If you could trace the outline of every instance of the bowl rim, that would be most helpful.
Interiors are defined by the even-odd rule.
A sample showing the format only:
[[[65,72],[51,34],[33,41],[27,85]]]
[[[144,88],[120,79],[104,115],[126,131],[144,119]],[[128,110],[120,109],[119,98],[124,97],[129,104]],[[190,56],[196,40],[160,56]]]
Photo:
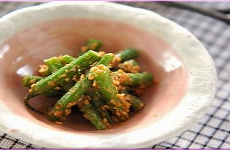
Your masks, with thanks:
[[[181,133],[190,127],[201,118],[210,106],[215,94],[215,90],[217,79],[217,75],[214,63],[211,57],[199,40],[186,29],[168,19],[163,17],[152,11],[110,2],[101,1],[95,2],[76,1],[74,2],[51,2],[47,3],[20,9],[10,13],[0,18],[0,32],[0,44],[6,39],[23,29],[38,23],[39,22],[33,22],[33,19],[44,13],[41,11],[51,11],[51,13],[55,12],[59,7],[66,8],[75,6],[94,10],[97,6],[101,6],[100,11],[116,12],[114,20],[123,21],[128,17],[135,15],[134,20],[127,19],[126,23],[131,23],[142,28],[151,24],[152,26],[146,30],[152,33],[154,28],[156,28],[160,31],[158,36],[174,47],[174,48],[183,60],[187,70],[188,70],[188,90],[185,96],[182,100],[171,112],[167,114],[161,119],[150,126],[140,130],[128,132],[128,133],[109,135],[101,135],[89,137],[82,135],[69,135],[68,138],[65,134],[53,133],[45,138],[41,131],[37,130],[39,127],[25,120],[25,118],[19,118],[13,114],[4,112],[8,112],[8,108],[0,101],[0,130],[10,135],[36,145],[51,148],[134,148],[146,148],[158,143],[171,137]],[[16,127],[20,132],[10,132],[10,124],[20,122],[21,122],[21,127]],[[38,21],[45,22],[58,16],[48,16]],[[147,21],[140,23],[138,19],[150,19]],[[136,138],[144,134],[145,136],[144,140]],[[42,13],[36,16],[32,17],[35,13],[40,11]],[[106,16],[100,16],[96,14],[96,18],[106,18]],[[43,132],[51,133],[48,129],[44,129]],[[10,25],[14,25],[13,30],[9,30]],[[169,31],[165,31],[165,27],[172,29]],[[177,34],[177,38],[170,38],[176,34]],[[15,20],[19,24],[14,24]],[[155,134],[149,134],[150,131]],[[91,16],[84,15],[87,17],[93,17]],[[75,144],[77,140],[79,144]],[[91,144],[87,142],[91,140]],[[127,142],[121,142],[125,140]]]

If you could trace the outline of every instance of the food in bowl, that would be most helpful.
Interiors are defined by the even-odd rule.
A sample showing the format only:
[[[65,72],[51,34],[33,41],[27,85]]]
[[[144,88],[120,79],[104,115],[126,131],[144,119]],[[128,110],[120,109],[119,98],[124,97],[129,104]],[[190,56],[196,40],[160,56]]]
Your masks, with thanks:
[[[7,15],[0,19],[0,65],[1,63],[0,72],[0,130],[10,135],[41,147],[52,148],[146,148],[163,141],[173,136],[178,135],[193,125],[206,111],[212,100],[215,91],[216,75],[215,68],[212,59],[203,46],[190,32],[173,22],[151,11],[108,2],[53,2],[40,5],[19,10]],[[115,125],[113,128],[104,130],[95,130],[91,123],[80,115],[69,116],[65,121],[65,125],[57,125],[47,120],[44,116],[29,110],[24,106],[23,99],[27,92],[27,88],[22,87],[21,78],[26,74],[31,75],[37,71],[37,67],[47,58],[64,54],[72,56],[76,56],[77,49],[89,38],[99,39],[104,42],[103,49],[112,52],[130,47],[140,49],[140,56],[137,60],[143,70],[147,70],[154,75],[158,82],[147,88],[141,97],[145,106],[132,116],[128,120]],[[46,111],[45,105],[53,100],[37,96],[29,102],[39,110]]]
[[[89,120],[95,127],[95,128],[100,130],[108,128],[117,123],[128,119],[129,117],[130,111],[137,111],[144,106],[143,101],[138,98],[146,87],[152,84],[153,80],[152,74],[146,72],[142,73],[140,71],[140,67],[134,59],[138,56],[138,50],[131,48],[126,49],[115,54],[102,51],[97,52],[102,45],[102,41],[91,39],[87,41],[85,46],[81,47],[79,56],[76,58],[66,55],[56,57],[52,57],[44,60],[45,64],[40,66],[39,72],[41,76],[36,76],[28,75],[23,78],[23,86],[30,87],[29,92],[24,101],[26,106],[31,109],[43,114],[43,112],[39,111],[29,104],[30,99],[38,95],[43,95],[47,97],[53,97],[57,98],[55,104],[44,113],[49,120],[57,124],[63,124],[63,121],[66,120],[66,116],[70,115],[74,106],[77,106],[87,120]]]

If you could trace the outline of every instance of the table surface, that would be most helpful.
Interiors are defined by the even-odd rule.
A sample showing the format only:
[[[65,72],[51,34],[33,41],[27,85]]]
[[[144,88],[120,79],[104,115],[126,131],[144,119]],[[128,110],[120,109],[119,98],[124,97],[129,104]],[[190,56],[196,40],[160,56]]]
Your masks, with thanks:
[[[156,2],[118,2],[123,4],[146,9],[153,11],[176,22],[190,31],[202,42],[209,52],[215,63],[219,78],[216,95],[212,104],[212,105],[206,114],[193,126],[188,130],[184,132],[180,135],[169,139],[168,140],[153,146],[153,148],[162,148],[183,149],[187,148],[192,149],[210,148],[214,149],[221,148],[230,148],[230,115],[229,111],[230,105],[230,101],[229,97],[230,91],[230,54],[230,25],[227,24],[215,19],[193,12],[171,7],[166,7]],[[4,133],[0,132],[0,148],[42,148],[10,136]],[[14,10],[25,7],[40,4],[39,2],[0,2],[0,17]],[[211,7],[218,8],[230,8],[230,2],[183,2],[192,5],[207,8]]]

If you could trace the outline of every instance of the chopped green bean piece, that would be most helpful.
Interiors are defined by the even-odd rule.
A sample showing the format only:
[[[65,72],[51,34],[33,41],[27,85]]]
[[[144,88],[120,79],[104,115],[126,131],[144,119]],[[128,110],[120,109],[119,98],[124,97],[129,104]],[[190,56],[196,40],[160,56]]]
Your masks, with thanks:
[[[124,71],[120,70],[117,71],[112,73],[113,77],[115,80],[119,81],[120,84],[127,85],[135,86],[140,85],[148,85],[152,83],[153,82],[153,78],[152,74],[146,72],[142,73],[125,73]]]
[[[63,55],[60,59],[61,63],[64,65],[69,64],[71,62],[75,60],[76,59],[71,56],[67,55]]]
[[[29,76],[25,76],[23,79],[23,85],[27,87],[29,87],[33,84],[42,79],[44,79],[42,77],[38,76],[33,76],[27,75]],[[45,94],[46,97],[57,97],[63,94],[63,91],[59,90],[52,90],[54,91],[50,91],[50,92]]]
[[[48,66],[48,72],[46,73],[47,75],[49,71],[51,75],[53,73],[55,72],[67,64],[71,63],[71,62],[76,59],[68,55],[63,55],[65,56],[53,57],[52,57],[48,59],[44,60],[45,64]],[[60,82],[59,85],[61,86],[61,90],[66,91],[68,91],[75,83],[75,81],[70,78],[66,78],[66,79]],[[84,69],[81,68],[76,71],[76,76],[78,76],[79,77],[82,73]]]
[[[101,130],[106,128],[106,126],[103,122],[100,116],[97,111],[92,105],[89,100],[85,99],[87,100],[84,99],[80,101],[77,105],[82,113],[83,113],[85,118],[91,122],[97,129]]]
[[[41,94],[45,93],[51,89],[52,89],[58,85],[58,83],[59,83],[67,78],[72,78],[75,74],[76,70],[80,68],[84,68],[94,63],[94,62],[99,60],[100,58],[96,52],[92,51],[88,51],[88,52],[81,56],[76,59],[69,64],[61,68],[60,69],[49,76],[37,82],[36,85],[31,88],[30,94],[34,94],[33,95],[37,94]]]
[[[103,97],[104,97],[111,109],[111,111],[121,119],[124,120],[128,118],[129,107],[125,102],[118,99],[117,97],[118,91],[115,86],[113,82],[112,76],[111,76],[109,68],[103,65],[99,65],[91,68],[90,71],[91,74],[94,78],[98,87],[98,90]]]
[[[62,67],[66,65],[67,64],[68,64],[74,60],[74,58],[68,55],[63,55],[62,57],[62,55],[58,57],[52,57],[44,60],[45,64],[45,66],[46,64],[48,68],[45,73],[44,71],[43,74],[45,74],[47,76],[53,73],[58,70]]]
[[[134,58],[138,57],[138,50],[133,48],[128,48],[130,49],[126,49],[120,52],[115,55],[116,57],[120,58],[120,62],[123,62]]]
[[[33,110],[36,110],[31,106],[29,104],[29,100],[33,97],[40,94],[44,94],[48,93],[57,87],[59,83],[67,79],[68,78],[72,79],[75,74],[76,70],[80,68],[85,68],[90,65],[99,60],[100,58],[100,56],[96,52],[89,50],[91,51],[89,51],[76,59],[70,63],[61,68],[57,71],[45,78],[32,85],[30,91],[29,89],[29,93],[25,99],[24,102],[27,107]]]
[[[91,96],[90,97],[90,101],[91,99],[92,104],[99,113],[101,116],[103,120],[104,118],[105,122],[109,122],[106,124],[110,123],[108,124],[112,124],[113,122],[113,121],[110,114],[106,108],[103,106],[105,106],[105,102],[103,98],[100,95],[98,91],[94,90],[91,88],[87,93],[87,95]]]
[[[138,98],[137,97],[132,95],[127,92],[125,93],[129,98],[130,96],[130,102],[131,106],[130,106],[133,111],[136,111],[142,108],[144,105],[143,101]]]
[[[102,44],[102,42],[100,40],[90,39],[87,41],[86,40],[85,46],[81,47],[80,51],[80,55],[81,55],[90,50],[97,51],[101,48]]]
[[[153,78],[152,74],[146,72],[144,73],[129,73],[129,76],[131,80],[124,83],[124,84],[129,85],[148,85],[152,83],[153,82]]]
[[[22,80],[23,84],[22,82],[23,86],[28,87],[29,87],[33,84],[42,79],[43,78],[39,76],[25,75],[27,76],[23,77],[23,82]]]
[[[78,103],[81,99],[80,99],[87,90],[89,88],[91,81],[87,78],[89,77],[84,77],[84,78],[80,80],[64,95],[63,96],[54,106],[53,108],[49,109],[48,114],[48,116],[49,120],[57,123],[62,122],[64,119],[65,121],[65,116],[69,115],[71,112],[71,108]]]
[[[81,79],[71,88],[70,89],[54,106],[54,107],[49,110],[48,115],[49,120],[56,122],[62,122],[64,119],[65,121],[65,116],[70,114],[69,113],[71,112],[71,108],[79,102],[84,94],[89,88],[92,81],[91,79],[90,81],[88,74],[86,76],[84,75],[82,79]],[[111,60],[113,59],[114,55],[109,54],[105,54],[101,59],[96,65],[98,65],[103,64],[108,65]]]
[[[63,65],[60,61],[59,57],[51,57],[53,58],[45,59],[44,61],[45,63],[48,67],[49,72],[52,73],[58,70],[62,67],[63,67]]]
[[[140,71],[140,67],[138,63],[133,59],[129,59],[131,60],[124,61],[123,63],[119,63],[116,68],[118,69],[122,69],[124,72],[131,73],[138,73]]]

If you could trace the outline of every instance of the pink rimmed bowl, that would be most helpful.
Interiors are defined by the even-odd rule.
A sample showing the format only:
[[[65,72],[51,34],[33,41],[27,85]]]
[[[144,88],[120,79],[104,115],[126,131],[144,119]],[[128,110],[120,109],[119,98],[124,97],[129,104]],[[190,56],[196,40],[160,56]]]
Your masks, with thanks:
[[[0,125],[0,130],[10,135],[36,145],[48,148],[146,148],[181,133],[193,125],[206,111],[210,105],[214,95],[216,82],[217,81],[216,72],[213,62],[207,51],[197,39],[187,30],[173,22],[153,12],[146,10],[108,2],[52,2],[36,6],[26,8],[15,11],[5,16],[0,19]],[[95,130],[90,123],[79,116],[71,116],[63,126],[50,123],[43,115],[37,114],[28,109],[24,106],[23,101],[28,89],[21,86],[21,77],[27,74],[35,74],[38,66],[46,58],[63,54],[76,55],[79,48],[89,38],[101,39],[105,43],[102,49],[108,52],[112,52],[130,47],[134,47],[140,49],[140,57],[138,60],[144,71],[150,71],[158,82],[146,90],[142,98],[145,104],[144,108],[135,114],[127,121],[121,123],[110,129],[99,131]],[[38,97],[33,100],[33,104],[41,110],[50,104],[51,100]]]

